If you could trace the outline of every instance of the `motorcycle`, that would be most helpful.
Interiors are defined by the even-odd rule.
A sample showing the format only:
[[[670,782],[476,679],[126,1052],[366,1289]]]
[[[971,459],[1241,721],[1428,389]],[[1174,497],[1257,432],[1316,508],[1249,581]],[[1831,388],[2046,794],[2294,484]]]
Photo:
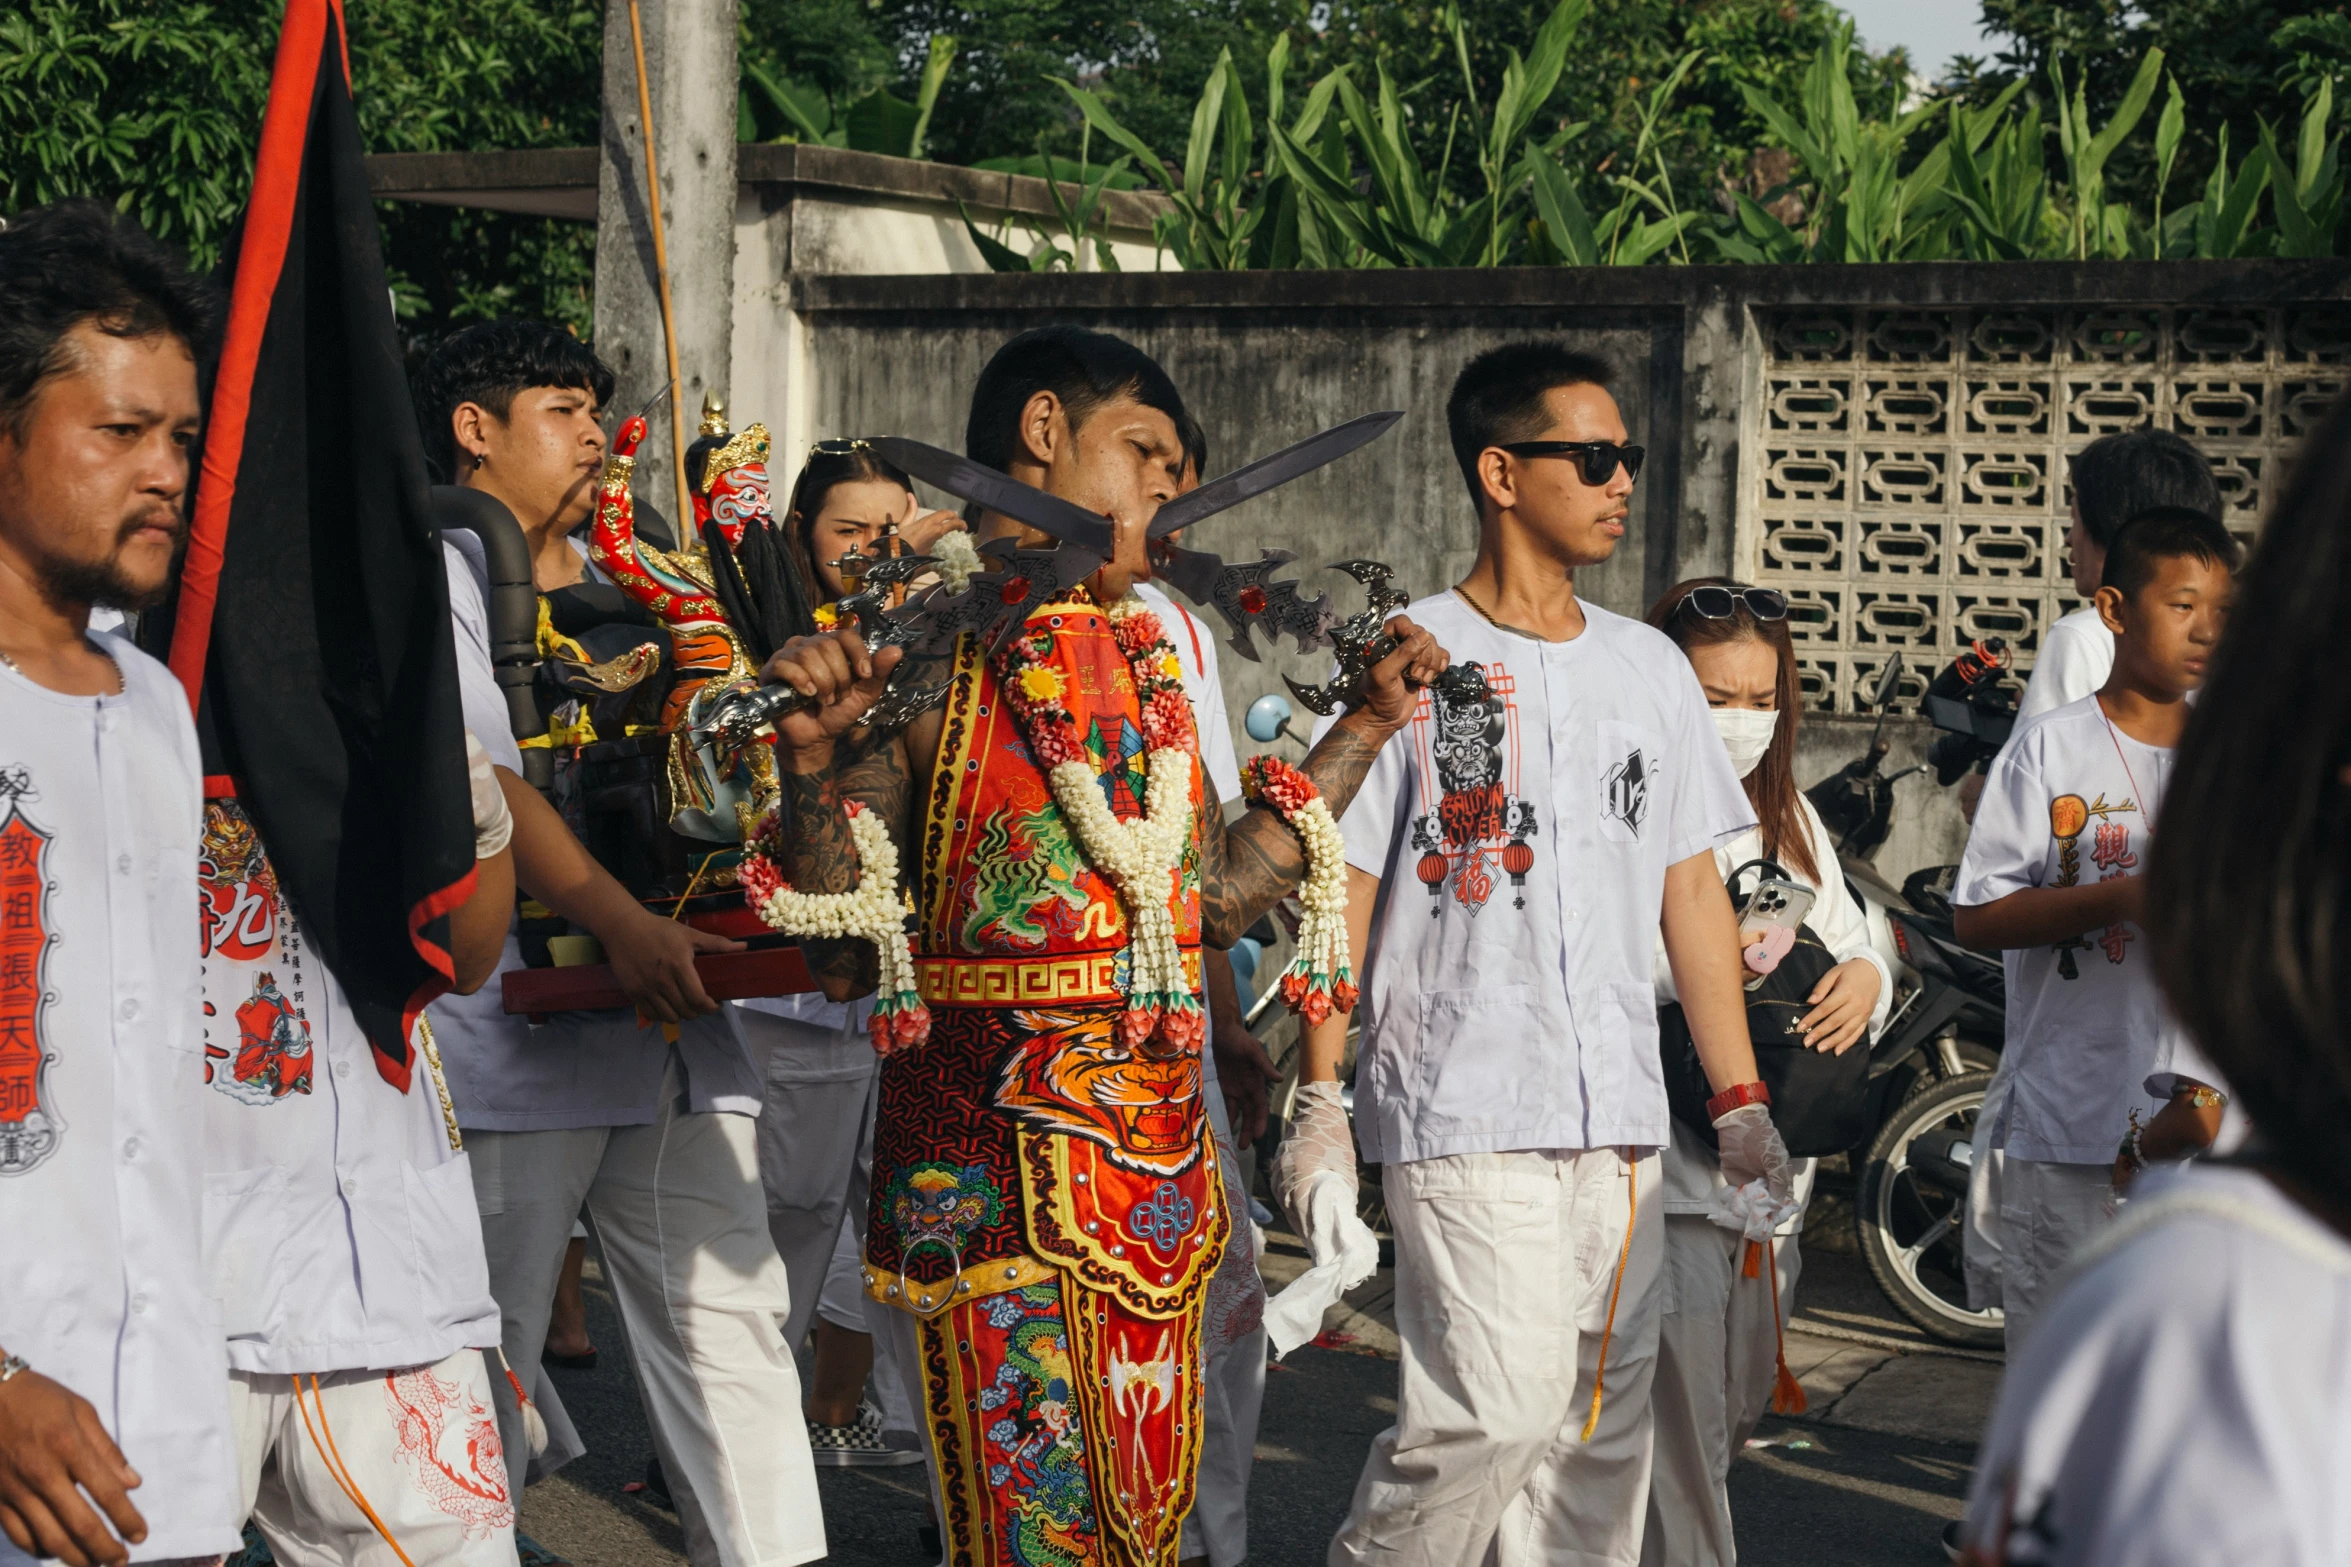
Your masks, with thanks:
[[[1847,884],[1865,909],[1873,944],[1897,980],[1887,1024],[1871,1050],[1872,1138],[1852,1152],[1859,1249],[1875,1281],[1898,1312],[1938,1341],[1994,1349],[2003,1343],[2002,1313],[1968,1307],[1960,1241],[1978,1123],[2004,1041],[2004,974],[1999,958],[1966,949],[1955,939],[1950,899],[1956,866],[1923,867],[1894,888],[1870,860],[1890,833],[1895,782],[1930,771],[1944,788],[1987,768],[2014,725],[2014,697],[2005,686],[2006,648],[1996,638],[1975,644],[1931,681],[1922,706],[1939,732],[1924,763],[1887,774],[1884,720],[1904,671],[1899,656],[1889,661],[1872,695],[1880,720],[1863,755],[1806,793],[1837,840]]]

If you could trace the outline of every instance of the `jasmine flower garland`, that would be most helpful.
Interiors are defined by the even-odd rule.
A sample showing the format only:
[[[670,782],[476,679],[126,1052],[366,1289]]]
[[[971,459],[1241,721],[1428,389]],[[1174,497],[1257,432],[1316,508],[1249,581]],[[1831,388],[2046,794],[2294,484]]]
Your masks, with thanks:
[[[1103,795],[1095,769],[1066,702],[1063,675],[1044,660],[1052,645],[1052,630],[1023,630],[1000,655],[1000,683],[1069,829],[1092,867],[1111,882],[1125,907],[1130,930],[1127,1008],[1118,1022],[1118,1038],[1130,1050],[1159,1037],[1176,1046],[1196,1048],[1206,1037],[1206,1015],[1184,972],[1173,905],[1179,868],[1193,828],[1192,774],[1197,744],[1191,709],[1182,687],[1180,663],[1157,618],[1131,595],[1107,609],[1115,639],[1134,676],[1147,755],[1144,815],[1134,822],[1119,822]]]
[[[770,928],[803,938],[868,940],[876,947],[880,985],[867,1026],[877,1052],[884,1055],[923,1044],[929,1035],[931,1017],[919,994],[915,966],[905,928],[905,906],[898,888],[898,854],[888,830],[877,815],[854,800],[844,803],[859,864],[859,882],[851,892],[815,895],[793,889],[778,869],[783,855],[780,805],[764,814],[736,872],[747,902]]]
[[[1277,811],[1299,837],[1308,867],[1300,895],[1304,911],[1293,959],[1278,980],[1286,1005],[1311,1023],[1321,1023],[1334,1011],[1351,1012],[1357,999],[1346,918],[1347,886],[1343,835],[1315,784],[1297,768],[1272,756],[1254,757],[1243,769],[1244,798]]]

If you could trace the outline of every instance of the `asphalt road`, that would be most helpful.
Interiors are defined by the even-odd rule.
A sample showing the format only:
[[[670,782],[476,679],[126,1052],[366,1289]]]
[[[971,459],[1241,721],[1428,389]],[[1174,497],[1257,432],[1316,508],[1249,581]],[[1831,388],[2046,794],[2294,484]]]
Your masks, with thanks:
[[[1968,1483],[1973,1439],[1989,1406],[1999,1367],[1986,1359],[1889,1350],[1791,1334],[1790,1354],[1813,1397],[1813,1411],[1798,1420],[1769,1419],[1734,1468],[1731,1485],[1742,1562],[1751,1567],[1928,1567],[1942,1561],[1938,1531],[1960,1511]],[[1370,1441],[1393,1417],[1396,1363],[1380,1354],[1309,1346],[1270,1370],[1251,1497],[1251,1560],[1266,1565],[1316,1563],[1343,1516]],[[675,1517],[625,1488],[642,1478],[650,1444],[615,1313],[591,1266],[588,1294],[592,1336],[605,1353],[598,1371],[553,1373],[591,1452],[525,1494],[523,1530],[582,1567],[635,1567],[686,1560]],[[925,1514],[923,1470],[820,1470],[831,1562],[846,1567],[929,1567],[915,1536]],[[1820,1251],[1808,1257],[1800,1295],[1842,1325],[1898,1331],[1855,1257]]]

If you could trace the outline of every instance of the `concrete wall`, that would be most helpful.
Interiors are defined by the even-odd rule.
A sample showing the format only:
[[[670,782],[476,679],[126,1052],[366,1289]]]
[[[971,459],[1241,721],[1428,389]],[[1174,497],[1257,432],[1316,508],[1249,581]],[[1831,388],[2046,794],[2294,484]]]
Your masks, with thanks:
[[[814,437],[893,433],[958,447],[971,383],[993,348],[1023,327],[1063,319],[1126,335],[1162,360],[1207,428],[1218,472],[1349,416],[1384,407],[1407,411],[1396,431],[1342,463],[1203,524],[1195,543],[1235,559],[1275,544],[1301,556],[1301,580],[1354,608],[1354,584],[1313,564],[1358,555],[1387,561],[1415,597],[1441,591],[1464,572],[1474,552],[1474,520],[1444,436],[1443,401],[1453,374],[1483,346],[1533,334],[1555,336],[1610,358],[1628,425],[1651,452],[1635,496],[1631,530],[1615,559],[1584,574],[1578,590],[1595,603],[1634,616],[1676,579],[1733,570],[1742,507],[1759,478],[1741,441],[1763,372],[1757,317],[1795,304],[1914,309],[2005,300],[2049,305],[2334,302],[2351,299],[2351,265],[2342,262],[1538,270],[1419,272],[900,277],[785,275],[754,291],[739,253],[734,367],[741,417],[763,416],[791,437],[778,450],[797,453]],[[1954,795],[1922,776],[1899,784],[1895,833],[1877,859],[1889,876],[1956,859],[1965,838]],[[1815,715],[1802,733],[1798,777],[1809,784],[1863,750],[1869,721]],[[1285,650],[1260,664],[1226,656],[1223,683],[1235,719],[1286,672],[1312,678],[1324,661]],[[1921,759],[1932,731],[1907,718],[1892,724],[1891,770]],[[798,468],[795,458],[778,460],[778,493]],[[747,390],[760,354],[762,399]]]

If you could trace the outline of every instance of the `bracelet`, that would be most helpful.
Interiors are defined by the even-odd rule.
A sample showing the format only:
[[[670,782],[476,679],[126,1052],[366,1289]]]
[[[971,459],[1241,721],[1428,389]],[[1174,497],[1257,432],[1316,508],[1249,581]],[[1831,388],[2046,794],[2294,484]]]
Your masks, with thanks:
[[[2137,1110],[2132,1108],[2129,1112],[2128,1128],[2117,1151],[2117,1160],[2128,1163],[2134,1170],[2144,1169],[2146,1161],[2141,1149],[2142,1124]]]
[[[2199,1109],[2222,1108],[2227,1104],[2226,1096],[2213,1088],[2203,1085],[2197,1085],[2187,1091],[2187,1103],[2192,1108]]]
[[[1767,1085],[1760,1081],[1735,1085],[1707,1100],[1705,1108],[1709,1121],[1717,1120],[1725,1114],[1750,1104],[1770,1106],[1771,1098]]]
[[[3,1384],[17,1375],[30,1369],[28,1362],[21,1355],[10,1354],[0,1360],[0,1384]]]

